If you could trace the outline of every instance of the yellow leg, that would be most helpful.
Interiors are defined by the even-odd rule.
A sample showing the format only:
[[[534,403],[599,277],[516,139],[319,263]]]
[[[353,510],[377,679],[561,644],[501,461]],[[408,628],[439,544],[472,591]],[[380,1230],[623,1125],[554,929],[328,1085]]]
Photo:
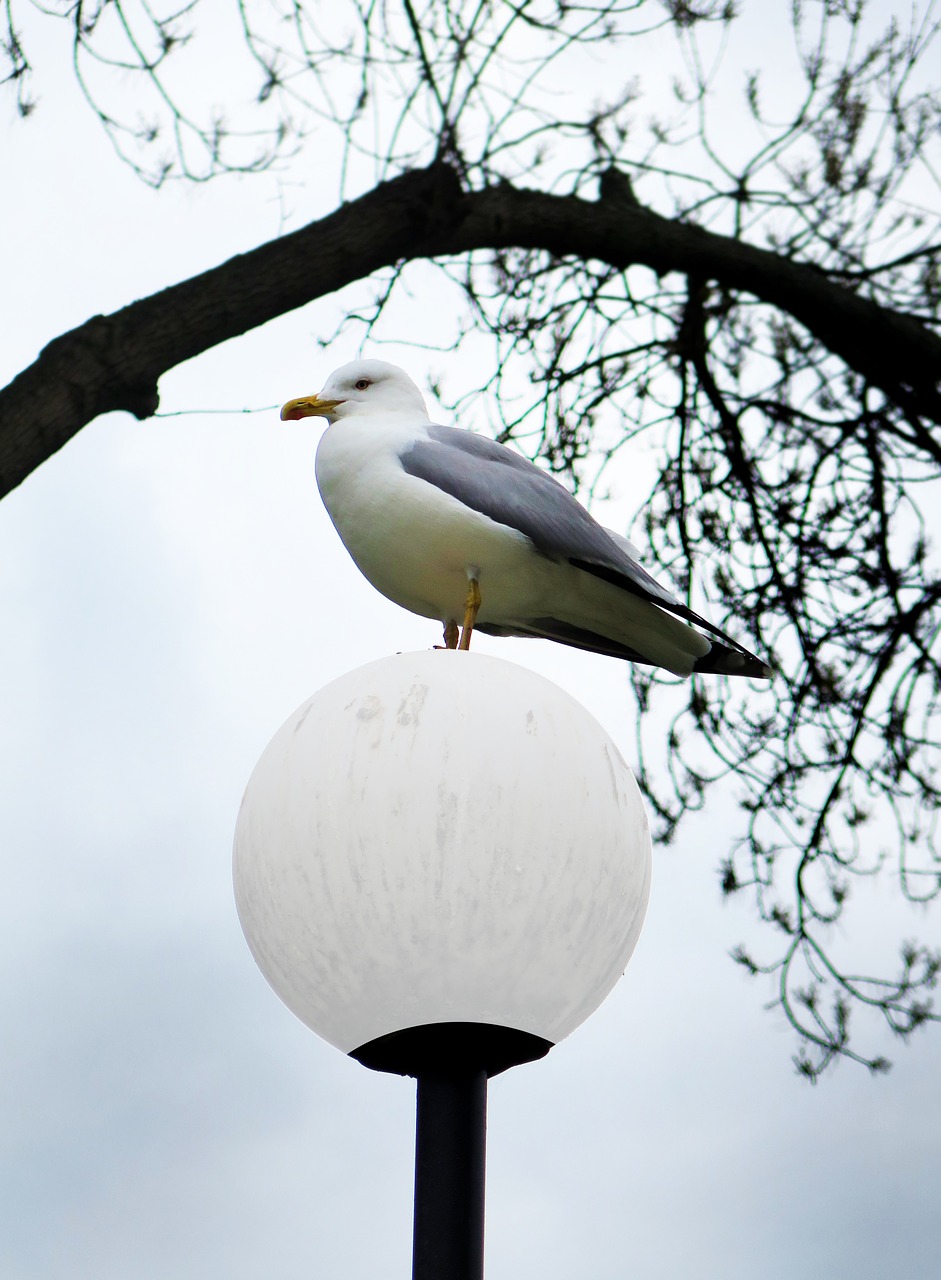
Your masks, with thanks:
[[[479,584],[476,578],[470,578],[465,603],[465,609],[463,627],[461,633],[459,645],[460,650],[469,650],[471,637],[481,603],[481,596]]]
[[[445,647],[450,650],[457,648],[458,644],[459,629],[455,621],[451,619],[444,625],[444,635]]]

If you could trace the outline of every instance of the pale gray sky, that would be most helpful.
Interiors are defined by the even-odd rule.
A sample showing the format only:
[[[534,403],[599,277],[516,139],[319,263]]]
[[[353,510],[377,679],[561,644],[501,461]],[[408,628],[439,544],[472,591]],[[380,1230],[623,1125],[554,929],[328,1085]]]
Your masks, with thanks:
[[[242,790],[267,740],[292,709],[335,676],[386,653],[435,643],[435,628],[385,602],[358,576],[319,505],[312,467],[318,424],[280,425],[275,411],[254,416],[188,416],[139,424],[120,414],[95,422],[0,505],[2,840],[0,914],[0,1273],[8,1280],[196,1280],[409,1274],[414,1084],[365,1071],[304,1029],[267,989],[241,937],[231,896],[231,839]],[[813,1090],[794,1077],[789,1033],[726,955],[751,929],[747,904],[721,905],[714,873],[730,828],[731,796],[722,793],[671,849],[656,849],[648,922],[626,976],[599,1012],[543,1061],[511,1072],[491,1084],[488,1183],[488,1278],[636,1280],[930,1277],[937,1270],[940,1129],[937,1033],[886,1048],[897,1064],[885,1080],[843,1065]],[[4,383],[58,333],[276,234],[279,209],[265,180],[153,194],[119,166],[92,123],[49,96],[32,122],[4,128],[6,189],[0,212],[7,317],[0,374]],[[342,301],[329,300],[201,357],[163,380],[164,408],[270,406],[316,388],[353,350],[318,351]],[[604,723],[630,762],[634,734],[621,666],[545,644],[481,639],[481,649],[537,669],[578,697]],[[421,382],[443,362],[383,348]],[[867,906],[873,931],[898,908],[877,897]],[[456,365],[452,377],[473,387],[477,372]],[[910,926],[927,937],[937,922],[922,916]],[[625,512],[640,501],[625,479]]]

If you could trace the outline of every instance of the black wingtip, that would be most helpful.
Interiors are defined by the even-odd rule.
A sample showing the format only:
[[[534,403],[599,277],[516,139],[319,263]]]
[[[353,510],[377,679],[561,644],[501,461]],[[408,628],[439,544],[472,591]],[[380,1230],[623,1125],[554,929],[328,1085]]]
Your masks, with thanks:
[[[693,671],[699,674],[717,674],[771,680],[774,675],[774,670],[770,665],[746,651],[730,648],[714,643],[710,652],[696,660]]]

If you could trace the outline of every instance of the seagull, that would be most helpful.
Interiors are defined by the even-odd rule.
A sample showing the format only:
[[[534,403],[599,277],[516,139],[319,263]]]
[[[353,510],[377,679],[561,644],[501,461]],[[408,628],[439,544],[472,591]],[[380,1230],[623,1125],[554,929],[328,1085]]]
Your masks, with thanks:
[[[441,622],[446,648],[468,649],[474,629],[489,635],[546,638],[562,644],[660,668],[682,677],[703,673],[770,678],[772,668],[677,599],[644,569],[633,543],[600,525],[563,485],[515,451],[485,436],[431,422],[420,390],[403,370],[385,361],[367,359],[346,364],[332,374],[319,394],[291,400],[281,410],[282,421],[322,416],[329,424],[317,448],[315,472],[320,493],[334,526],[357,566],[378,591],[409,611]]]

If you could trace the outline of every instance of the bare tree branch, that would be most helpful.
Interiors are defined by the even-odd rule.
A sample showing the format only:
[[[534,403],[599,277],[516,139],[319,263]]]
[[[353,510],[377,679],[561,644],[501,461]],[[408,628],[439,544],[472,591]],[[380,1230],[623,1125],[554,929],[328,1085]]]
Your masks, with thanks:
[[[48,344],[37,360],[0,393],[0,488],[6,493],[97,415],[121,408],[143,419],[157,410],[157,381],[163,373],[211,347],[399,261],[459,255],[473,250],[515,248],[545,251],[557,257],[595,258],[620,271],[641,263],[664,275],[675,271],[707,278],[730,290],[743,290],[792,314],[817,339],[896,401],[919,432],[924,431],[922,417],[941,422],[941,340],[917,321],[859,297],[818,270],[693,225],[668,220],[628,199],[594,201],[502,185],[480,191],[462,192],[457,174],[445,163],[389,181],[320,220],[107,316],[98,316]]]

